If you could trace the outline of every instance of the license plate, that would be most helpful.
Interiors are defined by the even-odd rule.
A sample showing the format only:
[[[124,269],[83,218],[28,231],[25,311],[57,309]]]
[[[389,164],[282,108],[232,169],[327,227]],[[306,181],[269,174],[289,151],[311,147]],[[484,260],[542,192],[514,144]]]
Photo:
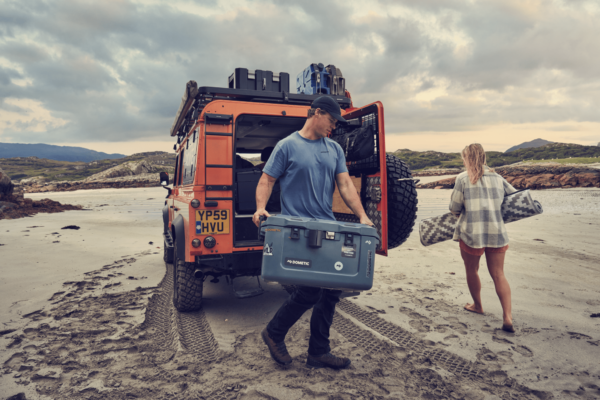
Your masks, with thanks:
[[[206,235],[229,234],[230,219],[229,218],[229,210],[196,210],[196,234],[202,235]]]

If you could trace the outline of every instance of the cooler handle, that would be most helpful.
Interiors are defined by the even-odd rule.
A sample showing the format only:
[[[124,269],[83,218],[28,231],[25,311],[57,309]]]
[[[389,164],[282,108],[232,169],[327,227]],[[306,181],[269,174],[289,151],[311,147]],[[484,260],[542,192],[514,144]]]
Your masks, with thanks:
[[[262,222],[266,220],[268,218],[262,215],[260,216],[259,217],[258,236],[259,240],[264,240],[265,236],[261,229],[262,227]]]

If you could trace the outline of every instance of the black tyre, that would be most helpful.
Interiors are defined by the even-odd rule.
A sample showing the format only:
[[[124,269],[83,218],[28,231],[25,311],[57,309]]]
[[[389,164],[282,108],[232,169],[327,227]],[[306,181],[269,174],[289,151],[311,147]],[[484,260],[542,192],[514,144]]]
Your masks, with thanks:
[[[202,304],[203,278],[194,276],[194,265],[183,261],[177,258],[177,240],[174,240],[173,263],[173,279],[174,283],[173,300],[174,307],[181,312],[196,311],[200,309]]]
[[[415,222],[417,210],[417,195],[416,186],[409,169],[405,163],[396,157],[391,155],[386,155],[387,169],[387,185],[388,217],[388,249],[392,249],[399,246],[406,241],[413,229]],[[409,179],[400,181],[399,179]]]
[[[173,252],[174,254],[173,248],[169,249],[167,242],[164,239],[164,253],[163,258],[165,263],[173,263]]]

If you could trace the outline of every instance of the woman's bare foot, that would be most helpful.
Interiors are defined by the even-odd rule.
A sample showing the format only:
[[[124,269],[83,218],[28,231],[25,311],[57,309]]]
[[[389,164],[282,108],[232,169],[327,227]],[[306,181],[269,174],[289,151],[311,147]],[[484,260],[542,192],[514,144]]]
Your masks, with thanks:
[[[502,329],[504,331],[508,332],[513,333],[515,332],[514,328],[512,324],[503,324]]]
[[[465,310],[476,313],[480,314],[484,314],[484,312],[482,308],[480,306],[479,308],[474,304],[469,303],[464,306],[464,308]]]

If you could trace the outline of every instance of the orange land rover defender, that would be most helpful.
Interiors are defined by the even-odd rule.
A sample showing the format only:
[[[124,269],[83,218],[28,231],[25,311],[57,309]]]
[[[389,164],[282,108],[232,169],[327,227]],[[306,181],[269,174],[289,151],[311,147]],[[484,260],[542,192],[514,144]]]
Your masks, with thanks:
[[[256,209],[255,192],[264,164],[255,165],[245,158],[261,156],[261,162],[266,162],[273,147],[282,139],[303,127],[312,101],[320,95],[289,93],[289,75],[257,70],[254,74],[237,68],[228,88],[200,87],[193,81],[188,82],[171,131],[171,136],[176,138],[176,168],[170,189],[168,175],[161,172],[161,181],[169,192],[163,210],[164,232],[164,261],[173,264],[174,292],[172,298],[178,311],[192,311],[201,308],[204,281],[210,276],[213,282],[224,275],[232,285],[235,278],[260,275],[263,249],[257,228],[251,220]],[[402,244],[411,232],[416,218],[417,198],[415,183],[407,166],[399,159],[385,153],[384,107],[379,101],[360,107],[353,106],[350,95],[344,88],[342,94],[328,94],[337,101],[348,124],[335,130],[332,136],[370,125],[374,136],[374,149],[369,158],[346,163],[367,214],[376,226],[381,239],[378,254],[386,256],[389,250]],[[359,221],[344,203],[336,188],[332,208],[338,221]],[[280,193],[277,183],[266,209],[272,214],[280,212]],[[247,297],[262,293],[259,279],[256,291],[236,292],[237,297]]]

